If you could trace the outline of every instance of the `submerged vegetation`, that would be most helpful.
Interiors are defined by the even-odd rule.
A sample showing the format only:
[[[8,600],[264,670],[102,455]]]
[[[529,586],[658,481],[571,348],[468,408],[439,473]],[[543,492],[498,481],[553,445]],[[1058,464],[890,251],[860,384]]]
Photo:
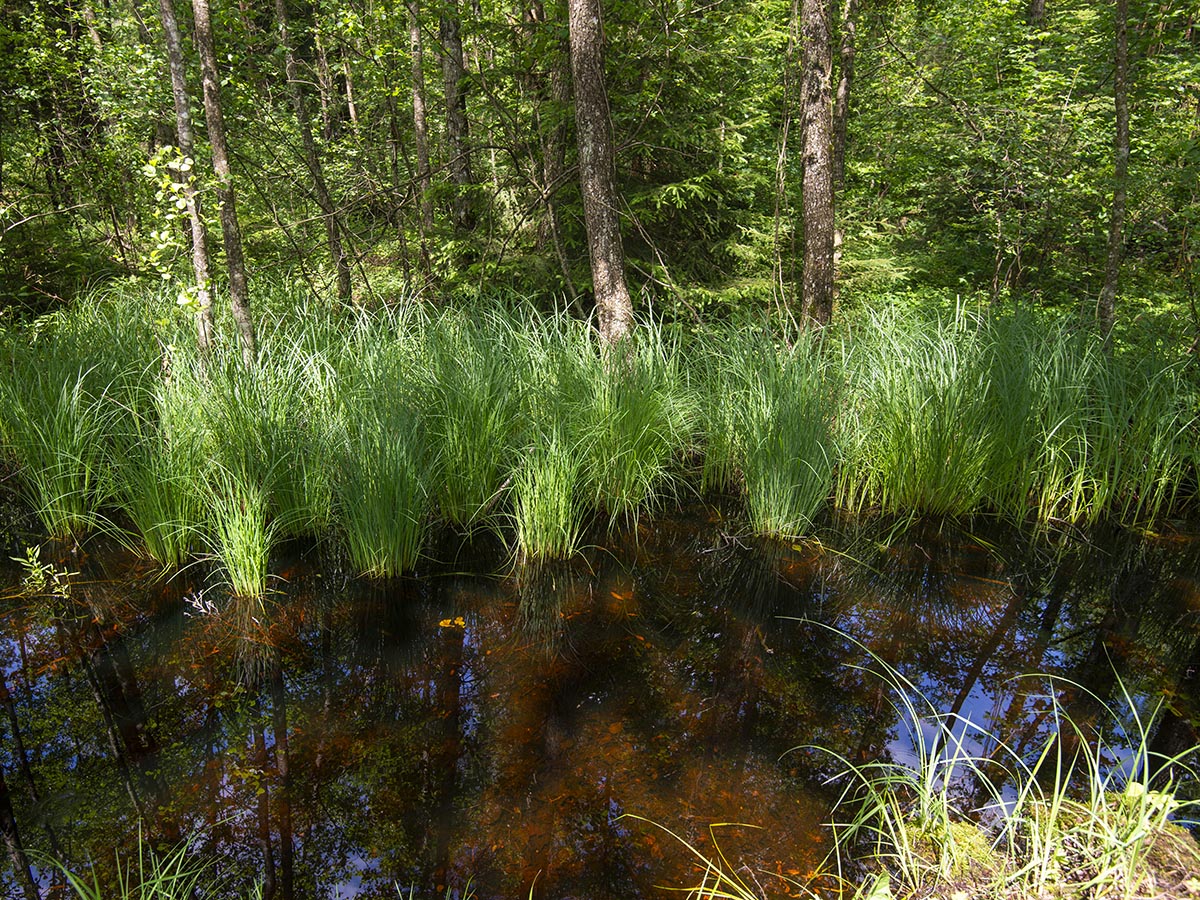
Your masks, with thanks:
[[[1196,379],[1183,364],[1153,353],[1110,351],[1097,338],[1024,312],[976,312],[895,306],[862,312],[822,338],[716,325],[700,333],[646,326],[622,351],[605,351],[592,340],[585,321],[519,310],[470,314],[451,308],[339,312],[289,297],[263,332],[257,366],[246,370],[235,347],[202,358],[189,351],[182,320],[161,314],[164,301],[131,293],[104,297],[7,334],[2,439],[25,494],[51,537],[81,536],[92,527],[136,531],[150,556],[172,568],[206,547],[220,560],[235,593],[261,593],[273,541],[286,535],[339,536],[359,572],[382,577],[416,566],[427,533],[438,521],[466,531],[489,526],[505,536],[518,560],[564,558],[578,550],[590,518],[611,529],[650,514],[684,492],[726,492],[742,498],[749,532],[787,539],[809,534],[822,515],[838,509],[894,515],[994,515],[1039,528],[1060,523],[1147,525],[1191,502],[1196,490]],[[122,328],[151,336],[159,358],[125,353]]]

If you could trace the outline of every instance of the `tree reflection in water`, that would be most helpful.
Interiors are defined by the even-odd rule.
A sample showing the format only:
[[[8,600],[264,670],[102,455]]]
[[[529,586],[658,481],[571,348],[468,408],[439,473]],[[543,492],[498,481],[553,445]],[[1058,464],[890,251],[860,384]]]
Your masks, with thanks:
[[[567,564],[498,574],[494,554],[473,568],[470,546],[457,548],[417,577],[372,583],[347,578],[320,550],[279,565],[287,577],[265,601],[237,601],[207,593],[209,613],[199,613],[186,575],[162,587],[120,552],[88,559],[67,601],[13,596],[6,606],[0,657],[6,728],[0,813],[9,852],[4,886],[15,896],[30,895],[22,864],[30,849],[112,874],[111,848],[133,847],[141,818],[161,845],[191,834],[232,894],[255,881],[282,900],[353,888],[359,897],[393,896],[397,884],[425,896],[472,889],[484,896],[546,896],[630,897],[655,895],[657,885],[692,883],[688,854],[625,812],[663,823],[702,850],[711,849],[708,825],[719,820],[761,826],[722,834],[722,850],[766,878],[805,876],[828,850],[831,756],[787,749],[814,744],[856,761],[911,753],[884,683],[868,671],[871,652],[918,686],[938,709],[966,717],[1030,759],[1044,745],[1053,722],[1039,696],[1053,688],[1072,717],[1084,724],[1124,686],[1144,709],[1167,699],[1153,732],[1153,749],[1170,754],[1194,742],[1200,677],[1198,543],[1190,539],[1119,534],[1022,538],[998,528],[915,521],[899,536],[882,523],[845,523],[816,540],[784,544],[736,539],[698,510],[665,521],[644,522]],[[1016,677],[1037,670],[1079,683],[1085,692]]]

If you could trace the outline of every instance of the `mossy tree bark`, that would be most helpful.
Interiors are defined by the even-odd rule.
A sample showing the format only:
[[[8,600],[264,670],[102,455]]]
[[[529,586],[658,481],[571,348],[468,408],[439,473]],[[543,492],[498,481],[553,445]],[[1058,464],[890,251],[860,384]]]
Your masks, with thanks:
[[[574,96],[580,182],[600,335],[606,343],[615,343],[628,334],[633,322],[632,303],[625,277],[623,248],[619,226],[615,180],[615,155],[604,75],[600,0],[569,0],[569,38]]]

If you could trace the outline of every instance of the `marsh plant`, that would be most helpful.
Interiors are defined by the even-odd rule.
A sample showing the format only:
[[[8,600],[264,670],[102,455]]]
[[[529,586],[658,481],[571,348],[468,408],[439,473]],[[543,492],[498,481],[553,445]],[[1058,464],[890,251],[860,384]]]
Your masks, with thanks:
[[[434,492],[439,512],[446,521],[469,530],[476,525],[495,504],[514,461],[519,424],[520,398],[510,350],[505,346],[508,330],[470,319],[447,316],[430,326],[427,341],[427,384],[425,391],[425,411],[436,469]]]
[[[736,432],[745,451],[743,460],[745,501],[751,530],[759,535],[788,538],[808,534],[831,492],[836,454],[832,431],[835,394],[826,377],[822,358],[808,340],[788,349],[759,356],[745,378],[742,390],[735,397],[739,410]]]
[[[194,398],[203,428],[206,455],[223,468],[262,486],[272,516],[283,533],[317,532],[329,522],[332,491],[327,448],[329,399],[326,381],[328,371],[319,358],[289,352],[287,344],[275,348],[266,337],[258,367],[247,370],[236,351],[191,368],[187,374],[192,384],[179,386]]]
[[[417,563],[428,526],[429,494],[427,480],[431,462],[429,439],[419,412],[396,402],[385,393],[362,396],[352,407],[352,416],[344,425],[344,440],[339,452],[335,484],[335,520],[354,566],[363,574],[379,577],[393,576],[412,569]]]
[[[821,337],[766,326],[716,325],[692,334],[645,321],[621,348],[601,349],[588,322],[522,307],[471,312],[414,305],[369,311],[332,310],[285,282],[263,287],[259,359],[247,369],[236,347],[219,346],[203,361],[189,347],[190,327],[158,292],[138,302],[119,292],[62,310],[3,336],[10,365],[0,384],[0,437],[25,495],[52,536],[81,535],[99,522],[133,523],[150,554],[168,568],[185,562],[200,522],[193,489],[218,469],[260,489],[268,521],[279,536],[342,534],[365,572],[384,573],[411,566],[431,518],[463,530],[516,525],[511,539],[522,557],[565,555],[578,544],[580,522],[597,512],[613,526],[655,511],[686,491],[718,491],[741,498],[749,531],[782,538],[804,535],[829,504],[850,512],[902,517],[995,515],[1040,529],[1108,520],[1142,527],[1193,502],[1196,488],[1196,375],[1156,353],[1108,348],[1086,330],[1030,312],[913,309],[897,302],[860,310]]]
[[[109,449],[120,409],[106,393],[109,385],[88,363],[52,344],[10,349],[10,376],[0,380],[0,418],[5,446],[19,467],[20,482],[25,494],[49,535],[54,538],[79,537],[97,525],[99,509],[110,495],[111,483],[106,476]]]
[[[580,545],[583,525],[583,511],[580,504],[579,487],[581,463],[579,450],[565,435],[552,431],[529,448],[513,477],[512,503],[518,559],[523,562],[551,559],[565,559],[575,554]]]
[[[71,871],[61,864],[56,864],[70,890],[78,900],[215,900],[229,896],[229,885],[215,876],[211,866],[198,855],[191,840],[165,852],[155,850],[139,831],[137,851],[133,859],[124,859],[117,854],[114,883],[103,886],[94,867],[89,878]],[[247,900],[261,898],[261,888],[254,888],[241,895]]]
[[[890,311],[872,315],[844,352],[847,405],[840,413],[844,447],[838,478],[838,502],[852,511],[875,507],[889,513],[965,514],[979,508],[984,501],[990,444],[997,436],[990,432],[986,396],[986,373],[980,341],[971,321],[962,316],[929,320]]]
[[[608,350],[589,344],[580,348],[583,355],[567,389],[583,454],[583,491],[589,502],[608,513],[610,524],[631,520],[656,506],[676,489],[677,469],[689,440],[693,410],[689,394],[683,389],[675,345],[667,342],[657,330],[650,330],[618,348]]]
[[[883,759],[861,765],[841,758],[844,790],[835,808],[836,869],[843,880],[854,870],[853,862],[866,863],[869,884],[883,896],[944,895],[1021,897],[1082,895],[1138,897],[1173,877],[1181,884],[1200,870],[1200,847],[1178,824],[1180,813],[1195,806],[1174,797],[1175,777],[1190,772],[1184,760],[1200,750],[1197,746],[1169,759],[1151,753],[1149,728],[1156,709],[1145,719],[1123,685],[1118,682],[1122,710],[1093,697],[1110,724],[1111,732],[1073,722],[1059,703],[1059,688],[1084,689],[1052,678],[1046,699],[1052,727],[1032,760],[966,720],[943,714],[901,674],[876,658],[877,673],[890,688],[900,720],[906,724],[914,752],[907,760]],[[995,749],[985,757],[969,750],[985,744]]]
[[[202,440],[189,407],[180,405],[178,396],[162,384],[152,394],[147,410],[139,411],[130,417],[131,429],[117,441],[118,450],[112,464],[116,504],[125,514],[140,536],[142,550],[166,569],[177,569],[187,561],[195,540],[202,532],[205,500],[203,485],[206,473],[206,460],[202,450]]]
[[[269,517],[267,488],[245,472],[219,468],[209,476],[207,503],[209,511],[208,534],[212,555],[221,564],[230,593],[241,598],[262,598],[268,590],[270,557],[278,537],[278,526]]]

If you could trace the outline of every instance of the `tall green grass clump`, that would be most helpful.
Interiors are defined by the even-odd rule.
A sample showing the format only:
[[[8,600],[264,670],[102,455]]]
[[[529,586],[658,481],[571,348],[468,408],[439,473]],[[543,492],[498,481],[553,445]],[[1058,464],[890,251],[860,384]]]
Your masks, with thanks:
[[[821,355],[810,340],[802,340],[790,349],[769,349],[748,360],[743,390],[736,395],[739,406],[738,434],[745,453],[743,462],[745,501],[752,531],[763,536],[786,538],[801,536],[811,530],[814,519],[831,494],[836,453],[832,432],[837,396],[827,378]]]
[[[700,373],[696,394],[701,465],[700,480],[702,491],[732,492],[740,486],[744,466],[745,452],[738,439],[743,423],[741,396],[746,388],[747,361],[762,351],[762,333],[754,332],[746,337],[743,332],[707,331],[696,338],[690,349]]]
[[[635,337],[614,348],[601,347],[590,341],[578,344],[578,362],[569,370],[564,387],[583,458],[582,485],[585,500],[608,513],[611,524],[632,519],[653,506],[673,489],[672,467],[682,458],[688,444],[694,412],[692,400],[679,370],[678,346],[667,342],[658,328],[646,323]]]
[[[752,531],[763,536],[796,537],[810,531],[813,520],[830,497],[837,456],[834,427],[838,410],[837,372],[811,335],[798,334],[791,343],[783,343],[776,335],[756,330],[732,333],[716,332],[700,337],[697,348],[704,374],[697,392],[704,458],[700,481],[704,489],[731,490],[740,488]]]
[[[328,361],[285,333],[266,334],[256,367],[245,368],[236,347],[223,351],[179,374],[177,391],[188,396],[203,425],[205,452],[219,466],[263,487],[269,513],[284,534],[319,533],[330,521],[332,498],[332,475],[329,450],[332,368]]]
[[[854,511],[874,506],[888,513],[968,514],[979,508],[986,495],[991,445],[995,439],[987,403],[988,370],[980,336],[981,322],[959,311],[951,318],[934,318],[891,310],[870,313],[864,326],[846,342],[844,363],[850,394],[842,412],[843,458],[836,487],[839,504]]]
[[[356,569],[372,577],[389,577],[411,569],[416,565],[428,525],[429,499],[429,474],[434,464],[429,436],[421,411],[421,398],[410,349],[379,333],[360,334],[358,374],[347,378],[341,389],[339,443],[336,452],[334,491],[334,517]]]
[[[513,461],[510,492],[517,560],[523,562],[568,558],[579,548],[589,499],[584,494],[580,386],[587,383],[583,368],[588,357],[588,326],[561,316],[549,317],[530,312],[522,319],[507,322],[520,404],[516,442],[520,448]]]
[[[106,475],[109,449],[120,409],[107,394],[109,383],[88,367],[86,360],[53,344],[52,339],[8,348],[8,374],[0,383],[0,420],[4,443],[19,467],[20,485],[47,532],[54,538],[79,537],[96,525],[99,509],[108,498],[112,487]]]
[[[470,530],[496,502],[514,461],[521,403],[514,362],[515,349],[510,326],[496,317],[479,320],[447,312],[426,325],[426,371],[425,410],[436,471],[433,492],[440,514],[447,521]]]
[[[210,475],[207,487],[208,533],[212,553],[224,571],[230,592],[237,597],[252,599],[265,597],[268,586],[270,557],[277,540],[279,531],[277,524],[269,518],[267,489],[246,472],[219,468]]]
[[[111,464],[116,505],[129,519],[140,535],[145,552],[166,569],[178,568],[186,562],[196,538],[203,533],[207,463],[203,450],[203,435],[193,407],[165,381],[145,391],[144,409],[133,410],[129,432],[120,438]]]
[[[1093,334],[1023,316],[1016,316],[991,324],[989,403],[993,411],[991,497],[994,508],[1019,522],[1031,519],[1040,526],[1059,520],[1088,525],[1108,517],[1127,525],[1152,521],[1170,508],[1184,476],[1193,420],[1188,410],[1188,386],[1179,367],[1156,358],[1112,352]]]
[[[513,476],[512,497],[518,559],[522,562],[569,558],[577,552],[581,543],[583,520],[579,494],[581,462],[577,447],[555,428],[549,434],[539,437],[524,456]]]

